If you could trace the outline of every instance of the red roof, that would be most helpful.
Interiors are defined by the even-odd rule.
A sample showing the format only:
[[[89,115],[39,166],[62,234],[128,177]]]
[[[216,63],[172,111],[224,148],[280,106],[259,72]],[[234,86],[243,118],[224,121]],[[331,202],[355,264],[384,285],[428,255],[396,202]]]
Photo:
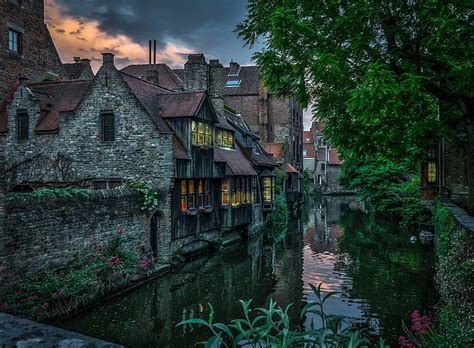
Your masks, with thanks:
[[[299,174],[300,172],[290,164],[288,163],[286,163],[285,166],[285,172],[288,173],[297,173]]]
[[[283,159],[284,154],[285,144],[283,143],[261,143],[261,145],[266,152],[273,155],[275,159],[279,160]]]
[[[15,92],[19,86],[19,81],[17,81],[7,93],[5,97],[1,102],[0,105],[0,133],[7,133],[8,123],[7,104],[12,98]]]

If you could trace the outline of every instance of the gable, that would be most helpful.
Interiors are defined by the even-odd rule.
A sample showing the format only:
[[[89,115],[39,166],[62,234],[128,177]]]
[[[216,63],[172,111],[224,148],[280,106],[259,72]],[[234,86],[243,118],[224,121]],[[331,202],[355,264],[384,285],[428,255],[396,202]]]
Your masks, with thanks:
[[[220,122],[215,111],[212,105],[211,99],[207,96],[206,96],[198,110],[196,114],[196,118],[216,123]]]

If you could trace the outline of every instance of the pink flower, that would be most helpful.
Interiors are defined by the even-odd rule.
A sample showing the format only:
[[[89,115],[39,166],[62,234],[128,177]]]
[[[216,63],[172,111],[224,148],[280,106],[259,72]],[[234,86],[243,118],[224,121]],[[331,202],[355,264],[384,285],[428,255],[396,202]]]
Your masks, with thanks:
[[[131,278],[134,282],[135,281],[141,278],[140,277],[139,275],[135,273],[135,274],[132,275]]]
[[[147,268],[149,267],[151,262],[150,261],[147,256],[141,256],[139,262],[139,266],[143,269]]]
[[[42,306],[43,309],[46,310],[49,308],[50,304],[48,302],[44,302]]]
[[[398,341],[400,347],[409,348],[415,348],[415,347],[414,343],[405,337],[403,336],[399,336]]]
[[[118,236],[122,236],[124,232],[124,228],[120,226],[117,230],[117,234]]]
[[[25,303],[26,302],[30,302],[35,301],[39,298],[38,297],[37,295],[33,295],[33,296],[28,297],[21,300],[21,302]]]
[[[108,264],[111,266],[115,266],[120,264],[121,262],[120,258],[118,257],[120,256],[113,256],[108,260]]]
[[[425,315],[421,316],[418,311],[414,311],[411,316],[412,317],[412,321],[411,330],[414,332],[420,333],[422,334],[431,329],[431,324],[429,316]]]

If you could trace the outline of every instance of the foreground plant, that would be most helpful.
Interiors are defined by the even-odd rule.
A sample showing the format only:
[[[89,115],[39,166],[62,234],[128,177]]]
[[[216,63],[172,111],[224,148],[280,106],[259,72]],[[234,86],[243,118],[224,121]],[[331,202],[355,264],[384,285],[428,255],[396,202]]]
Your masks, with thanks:
[[[342,316],[325,314],[324,309],[324,304],[335,292],[323,294],[321,290],[322,283],[317,286],[310,285],[318,301],[306,304],[301,312],[300,319],[314,316],[320,319],[323,326],[319,327],[314,319],[308,326],[303,327],[296,323],[291,323],[288,313],[291,305],[284,308],[278,306],[276,302],[271,299],[267,308],[251,308],[251,300],[240,300],[244,317],[231,320],[231,324],[214,323],[214,308],[210,305],[210,313],[207,320],[196,318],[185,320],[179,323],[178,326],[187,325],[197,325],[209,329],[210,336],[207,341],[199,343],[207,347],[242,347],[246,346],[257,347],[367,347],[370,342],[363,335],[363,331],[350,329],[346,322],[346,318]],[[379,347],[385,347],[382,339],[379,343]]]

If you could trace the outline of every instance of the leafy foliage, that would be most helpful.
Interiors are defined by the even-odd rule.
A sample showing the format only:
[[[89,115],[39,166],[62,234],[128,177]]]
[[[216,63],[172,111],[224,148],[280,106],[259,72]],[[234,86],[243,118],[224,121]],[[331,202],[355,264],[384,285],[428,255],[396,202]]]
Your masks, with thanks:
[[[323,293],[320,286],[310,285],[317,298],[317,302],[306,304],[301,312],[301,319],[310,316],[315,316],[321,319],[322,327],[317,327],[316,321],[312,320],[308,327],[302,327],[295,323],[291,323],[288,313],[291,305],[281,309],[272,298],[266,308],[252,308],[250,300],[246,301],[242,300],[239,301],[242,307],[243,317],[231,320],[231,324],[214,323],[214,309],[209,303],[210,313],[207,321],[199,318],[195,318],[182,321],[177,325],[195,325],[204,327],[210,331],[209,340],[200,343],[206,347],[240,347],[244,346],[261,347],[337,347],[341,346],[350,347],[358,347],[367,346],[368,340],[364,338],[362,331],[351,330],[344,323],[346,319],[342,316],[325,314],[324,303],[336,292]],[[385,347],[384,343],[380,340],[379,347]]]
[[[280,193],[276,198],[275,202],[276,206],[275,211],[272,212],[270,216],[270,225],[272,232],[274,238],[278,241],[284,238],[287,232],[288,226],[289,212],[284,193]]]
[[[73,188],[54,188],[50,189],[44,188],[40,189],[30,192],[10,192],[6,195],[9,199],[24,198],[60,198],[83,197],[88,197],[91,192],[89,189]]]
[[[377,212],[394,217],[401,218],[401,224],[407,226],[412,224],[426,222],[429,216],[429,211],[420,203],[419,182],[416,172],[411,169],[412,164],[409,162],[395,162],[385,159],[379,155],[373,158],[364,160],[356,161],[349,159],[344,162],[340,178],[340,182],[348,189],[357,191],[358,196],[362,199],[370,200],[372,205]]]
[[[455,225],[453,220],[448,209],[445,204],[438,200],[435,202],[435,207],[432,220],[435,229],[436,247],[436,251],[438,255],[444,255],[448,250],[450,246],[450,237],[453,231],[454,231]]]
[[[137,280],[141,279],[150,272],[153,262],[144,255],[140,257],[135,252],[125,251],[120,247],[124,240],[123,232],[120,228],[118,233],[106,249],[98,251],[90,257],[83,259],[79,259],[66,267],[53,271],[48,271],[38,275],[33,278],[27,277],[19,281],[13,281],[6,278],[0,278],[0,309],[18,315],[25,316],[35,319],[41,319],[61,316],[67,314],[107,293],[121,288]]]
[[[120,187],[139,190],[143,195],[143,199],[142,210],[149,212],[152,212],[157,209],[159,204],[158,198],[158,193],[156,189],[153,185],[145,181],[142,180],[135,182],[127,181]]]

